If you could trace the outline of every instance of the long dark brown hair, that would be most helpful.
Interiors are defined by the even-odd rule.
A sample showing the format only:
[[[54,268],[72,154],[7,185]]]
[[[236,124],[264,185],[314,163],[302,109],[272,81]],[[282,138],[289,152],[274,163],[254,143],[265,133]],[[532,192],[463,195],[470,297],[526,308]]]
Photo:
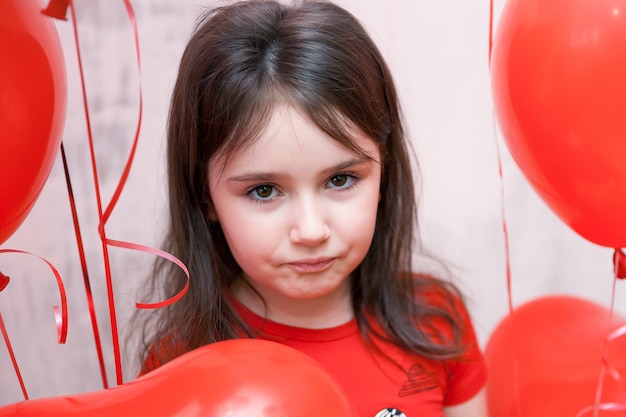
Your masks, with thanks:
[[[191,272],[190,288],[184,297],[169,307],[136,315],[136,330],[144,331],[139,357],[144,361],[156,345],[160,364],[204,344],[242,336],[242,331],[252,335],[228,302],[228,288],[241,271],[231,254],[219,224],[208,217],[212,209],[208,185],[209,166],[216,154],[228,155],[258,137],[276,104],[286,102],[303,111],[323,131],[355,152],[361,152],[351,134],[354,126],[378,143],[382,157],[381,200],[371,249],[352,277],[352,297],[355,316],[362,335],[369,342],[379,337],[410,351],[432,358],[448,358],[460,355],[462,324],[454,299],[458,297],[454,287],[445,281],[413,273],[412,256],[417,243],[415,231],[417,224],[415,187],[409,148],[403,129],[397,94],[390,72],[381,54],[362,26],[349,12],[329,2],[303,1],[288,5],[273,1],[239,1],[210,11],[202,17],[183,54],[171,102],[167,135],[169,206],[169,227],[163,248],[182,260]],[[181,290],[188,280],[181,270],[169,262],[160,260],[144,289],[154,301],[172,296]],[[448,325],[448,332],[441,332],[441,320]]]

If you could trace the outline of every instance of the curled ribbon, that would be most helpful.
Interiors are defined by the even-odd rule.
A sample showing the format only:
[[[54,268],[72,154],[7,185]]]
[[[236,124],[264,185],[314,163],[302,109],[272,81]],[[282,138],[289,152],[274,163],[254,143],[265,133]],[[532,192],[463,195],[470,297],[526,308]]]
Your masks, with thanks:
[[[65,288],[61,276],[55,267],[47,260],[35,254],[21,250],[15,249],[0,249],[0,254],[5,253],[19,253],[34,256],[46,263],[55,276],[60,295],[61,303],[61,307],[53,305],[53,309],[57,331],[57,337],[59,345],[66,343],[68,322],[68,312]],[[28,400],[28,396],[24,382],[16,360],[4,322],[0,313],[0,330],[2,334],[17,377],[25,400]],[[0,290],[5,289],[9,282],[9,278],[5,274],[0,274],[3,278],[2,282],[4,286]]]
[[[169,253],[147,246],[109,239],[107,241],[109,245],[153,254],[166,259],[176,264],[183,270],[187,277],[187,282],[183,289],[178,293],[166,300],[154,303],[145,303],[137,302],[135,307],[143,309],[153,309],[165,307],[179,300],[187,291],[189,287],[189,277],[190,277],[188,269],[184,263]]]
[[[67,334],[68,311],[66,298],[66,293],[62,279],[58,271],[51,262],[35,254],[26,251],[15,249],[0,249],[0,254],[5,253],[19,253],[37,257],[45,263],[53,273],[56,279],[60,295],[61,305],[60,311],[58,306],[53,307],[56,323],[58,323],[57,328],[58,343],[63,344],[66,342]]]
[[[143,105],[143,98],[141,76],[141,65],[139,41],[136,19],[130,0],[123,0],[130,21],[133,34],[137,67],[139,74],[139,103],[137,124],[130,152],[122,174],[114,193],[105,210],[103,208],[99,186],[98,175],[86,88],[75,10],[72,0],[52,0],[43,12],[47,15],[65,20],[68,7],[71,14],[81,87],[90,153],[92,172],[94,178],[95,190],[99,219],[98,231],[101,239],[104,262],[109,311],[117,385],[123,384],[121,357],[113,288],[108,247],[113,246],[142,251],[166,258],[181,267],[187,276],[187,284],[179,293],[168,299],[154,304],[136,303],[138,308],[160,308],[171,304],[181,298],[189,288],[189,274],[185,265],[179,260],[173,256],[160,250],[137,244],[110,239],[106,235],[105,226],[119,198],[127,180],[137,147],[142,119]],[[103,380],[106,388],[106,381],[102,365]]]
[[[578,413],[576,417],[581,417],[594,411],[596,416],[598,411],[626,412],[626,405],[617,403],[603,403],[596,406],[590,406],[582,410]]]
[[[6,288],[8,286],[10,279],[9,277],[0,272],[0,292]]]
[[[619,382],[624,383],[624,378],[615,367],[611,366],[608,356],[608,345],[615,340],[625,335],[626,333],[626,324],[625,324],[612,331],[609,335],[605,341],[603,349],[602,363],[614,379]]]
[[[601,360],[602,366],[600,374],[599,382],[596,394],[596,401],[594,405],[591,405],[581,410],[576,417],[581,417],[592,412],[594,417],[598,416],[599,411],[622,412],[626,412],[626,404],[614,403],[602,403],[601,400],[603,389],[604,376],[607,372],[617,381],[624,384],[625,380],[621,373],[610,363],[608,355],[608,348],[610,343],[623,336],[626,335],[626,324],[624,324],[612,331],[606,338],[602,347],[602,356]],[[617,266],[616,268],[616,275],[617,273]]]

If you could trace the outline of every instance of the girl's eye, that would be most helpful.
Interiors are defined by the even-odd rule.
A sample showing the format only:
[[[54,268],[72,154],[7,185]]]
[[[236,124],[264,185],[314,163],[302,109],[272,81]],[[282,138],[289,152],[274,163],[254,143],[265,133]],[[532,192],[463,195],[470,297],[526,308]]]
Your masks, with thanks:
[[[261,185],[255,187],[248,192],[248,195],[252,198],[256,200],[270,200],[274,198],[278,195],[278,192],[274,186],[268,185]]]
[[[356,181],[356,177],[346,174],[338,174],[329,179],[328,184],[330,188],[341,188],[345,189],[351,187]]]

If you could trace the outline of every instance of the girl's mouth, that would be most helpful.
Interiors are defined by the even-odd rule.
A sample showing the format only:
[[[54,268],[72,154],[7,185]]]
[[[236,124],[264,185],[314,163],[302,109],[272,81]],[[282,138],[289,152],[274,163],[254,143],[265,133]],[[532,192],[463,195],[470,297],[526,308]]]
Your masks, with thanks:
[[[309,273],[322,271],[328,268],[331,264],[334,258],[320,258],[316,259],[306,259],[300,260],[293,262],[288,263],[288,265],[297,270],[301,272],[309,272]]]

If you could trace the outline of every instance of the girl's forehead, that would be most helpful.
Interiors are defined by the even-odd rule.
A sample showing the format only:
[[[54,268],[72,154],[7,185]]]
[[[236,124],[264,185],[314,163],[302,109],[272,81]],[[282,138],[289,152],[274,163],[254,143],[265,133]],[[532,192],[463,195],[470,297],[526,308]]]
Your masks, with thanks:
[[[270,111],[266,123],[253,134],[238,142],[237,146],[217,153],[211,161],[213,165],[221,166],[222,171],[228,167],[252,165],[258,165],[262,162],[268,164],[282,162],[290,162],[306,163],[315,158],[331,159],[353,157],[360,157],[380,161],[380,154],[378,145],[374,140],[350,125],[345,118],[338,116],[339,120],[345,121],[344,130],[350,134],[350,147],[325,132],[310,119],[303,110],[289,104],[281,104],[273,107]]]

